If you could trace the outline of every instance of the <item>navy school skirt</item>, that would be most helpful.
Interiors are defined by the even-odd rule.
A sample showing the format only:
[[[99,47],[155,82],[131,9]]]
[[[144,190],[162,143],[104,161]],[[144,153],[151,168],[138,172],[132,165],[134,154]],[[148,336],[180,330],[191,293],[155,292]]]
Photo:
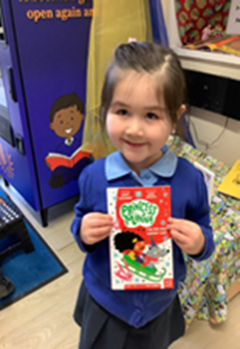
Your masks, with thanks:
[[[166,349],[174,341],[183,335],[185,330],[185,324],[178,296],[175,297],[173,301],[164,312],[141,328],[137,329],[119,319],[108,312],[97,303],[90,295],[83,280],[74,313],[74,319],[81,328],[81,333],[79,349],[145,349],[149,348],[154,349]]]

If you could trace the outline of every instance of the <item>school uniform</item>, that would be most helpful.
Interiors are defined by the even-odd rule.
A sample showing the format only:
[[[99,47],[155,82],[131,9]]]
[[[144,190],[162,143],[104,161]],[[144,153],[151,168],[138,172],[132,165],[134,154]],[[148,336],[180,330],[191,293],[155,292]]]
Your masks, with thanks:
[[[74,314],[74,319],[81,328],[81,340],[79,344],[79,349],[149,349],[166,349],[174,341],[183,335],[185,330],[185,321],[182,312],[178,296],[175,297],[170,305],[156,318],[149,322],[144,327],[136,328],[121,320],[108,312],[95,301],[90,295],[83,280],[80,290]]]
[[[107,238],[92,246],[83,245],[79,239],[79,229],[82,217],[89,212],[98,212],[107,213],[107,204],[106,191],[107,187],[161,186],[162,185],[171,185],[172,217],[188,219],[199,224],[205,237],[205,248],[201,255],[192,257],[199,261],[208,258],[214,249],[213,235],[210,223],[207,190],[202,174],[191,164],[186,160],[175,155],[165,145],[162,158],[149,168],[141,171],[139,178],[128,166],[120,152],[116,152],[103,159],[97,161],[85,168],[79,178],[80,194],[80,200],[75,207],[76,217],[73,221],[71,228],[73,235],[81,250],[87,253],[83,269],[84,283],[80,292],[75,312],[75,319],[82,328],[81,349],[95,349],[99,347],[108,349],[106,342],[108,333],[113,333],[112,328],[118,328],[120,332],[115,329],[113,339],[118,337],[119,348],[137,348],[131,338],[139,339],[139,344],[148,348],[167,348],[170,343],[183,334],[184,329],[183,320],[177,294],[179,282],[184,280],[186,275],[186,269],[182,251],[173,241],[174,277],[174,289],[152,290],[112,291],[110,285],[110,274],[108,240]],[[152,338],[153,342],[150,347],[148,341]],[[158,334],[154,336],[156,328]],[[111,337],[108,338],[111,344]]]

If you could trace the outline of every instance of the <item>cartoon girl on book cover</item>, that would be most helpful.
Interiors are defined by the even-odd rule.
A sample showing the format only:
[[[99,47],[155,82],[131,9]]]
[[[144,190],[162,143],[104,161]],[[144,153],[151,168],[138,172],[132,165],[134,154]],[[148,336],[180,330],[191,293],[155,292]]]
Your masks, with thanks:
[[[131,272],[137,275],[141,274],[144,278],[148,279],[151,275],[159,276],[159,281],[163,278],[166,273],[166,269],[162,267],[162,274],[158,275],[158,269],[156,263],[170,251],[168,250],[162,249],[157,245],[151,236],[151,244],[146,252],[145,250],[147,246],[143,238],[135,233],[127,231],[119,233],[115,236],[114,240],[116,248],[123,254],[123,258],[127,265],[131,267]]]
[[[74,137],[80,129],[81,126],[84,119],[84,106],[82,100],[78,97],[76,93],[62,95],[54,102],[50,111],[50,129],[54,131],[56,135],[64,139],[59,145],[54,153],[49,153],[45,160],[47,165],[51,170],[51,176],[49,180],[49,186],[52,188],[60,188],[74,180],[77,180],[79,175],[83,168],[91,162],[91,154],[81,149],[81,141],[76,137]]]

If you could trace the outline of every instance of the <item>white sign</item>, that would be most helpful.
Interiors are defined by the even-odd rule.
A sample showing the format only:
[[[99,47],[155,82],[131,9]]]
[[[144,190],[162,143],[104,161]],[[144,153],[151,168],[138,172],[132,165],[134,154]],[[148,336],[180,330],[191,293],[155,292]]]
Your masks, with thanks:
[[[240,0],[232,0],[231,2],[231,6],[229,14],[228,22],[227,27],[227,31],[226,29],[227,34],[236,34],[240,35]]]

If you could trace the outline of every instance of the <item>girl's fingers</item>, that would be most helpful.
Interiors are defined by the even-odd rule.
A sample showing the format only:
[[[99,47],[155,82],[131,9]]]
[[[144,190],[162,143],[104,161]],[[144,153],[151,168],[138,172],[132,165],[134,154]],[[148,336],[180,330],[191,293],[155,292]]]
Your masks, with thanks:
[[[83,217],[80,232],[80,237],[83,242],[87,244],[93,244],[104,239],[108,236],[110,235],[111,230],[113,223],[113,219],[110,215],[101,213],[94,213],[96,212],[87,214]]]
[[[205,242],[205,238],[200,227],[196,223],[188,221],[171,219],[170,218],[168,228],[173,239],[176,244],[185,252],[192,255],[196,255],[200,254],[204,250]]]
[[[87,244],[93,244],[102,240],[109,236],[111,231],[111,227],[110,227],[104,226],[106,227],[103,227],[95,229],[89,229],[85,231],[82,230],[80,234],[81,238],[82,241]]]
[[[188,221],[184,219],[180,219],[170,218],[169,217],[167,227],[165,227],[169,230],[175,230],[187,236],[193,232],[194,226],[193,222]]]
[[[112,227],[112,224],[114,223],[107,221],[102,221],[94,220],[90,222],[89,223],[89,228],[94,229],[99,229],[103,227]]]
[[[177,242],[178,246],[179,244],[184,245],[188,243],[188,241],[187,237],[183,234],[179,233],[177,230],[173,229],[172,230],[171,228],[170,233],[172,237],[176,244]]]
[[[92,228],[99,228],[105,226],[112,226],[113,222],[113,218],[110,215],[98,213],[93,213],[95,214],[89,214],[85,216],[84,215],[83,221],[84,225],[87,225]]]
[[[189,242],[185,235],[182,234],[174,230],[171,230],[171,233],[173,241],[176,243],[181,250],[187,253],[190,253],[191,255],[192,250],[191,245],[190,247]]]
[[[90,233],[91,236],[96,237],[100,237],[105,235],[109,235],[111,231],[111,227],[105,226],[101,227],[100,227],[96,229],[92,229]]]
[[[113,219],[111,215],[103,213],[97,212],[93,212],[95,213],[90,213],[85,216],[86,217],[88,217],[92,219],[106,220],[110,220]]]

